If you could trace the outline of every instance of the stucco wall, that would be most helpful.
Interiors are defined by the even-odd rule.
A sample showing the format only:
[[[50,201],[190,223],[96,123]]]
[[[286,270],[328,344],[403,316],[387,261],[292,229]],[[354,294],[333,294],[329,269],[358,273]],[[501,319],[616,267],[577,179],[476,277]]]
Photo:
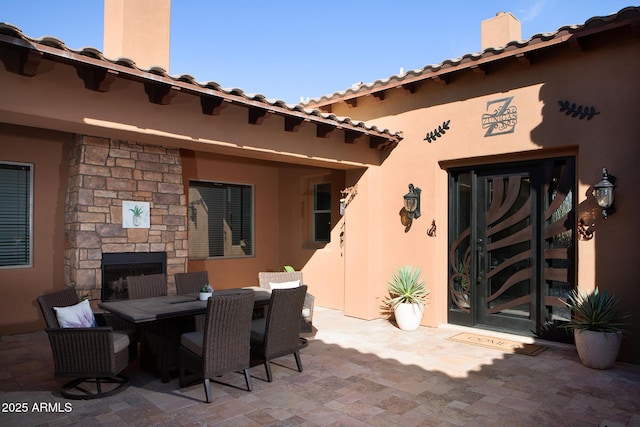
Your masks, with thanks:
[[[563,48],[554,52],[555,56],[541,56],[528,65],[514,61],[482,75],[470,71],[452,76],[447,86],[426,80],[413,95],[399,88],[387,90],[383,102],[371,97],[359,97],[355,109],[344,103],[332,104],[332,112],[403,130],[404,139],[379,168],[369,168],[359,182],[360,189],[367,188],[377,196],[359,197],[356,203],[364,203],[355,213],[361,226],[354,240],[352,232],[347,240],[348,253],[369,253],[368,257],[354,259],[348,256],[346,271],[357,270],[359,277],[367,277],[370,292],[375,289],[380,299],[384,293],[384,282],[399,265],[412,264],[421,267],[432,295],[422,324],[434,326],[447,321],[447,244],[448,196],[447,167],[473,165],[569,155],[577,157],[577,215],[588,224],[594,224],[595,236],[591,241],[578,241],[578,285],[587,291],[597,286],[614,292],[621,298],[624,309],[631,311],[640,304],[640,297],[633,284],[633,273],[637,258],[637,234],[632,216],[640,207],[640,203],[633,193],[640,180],[637,163],[640,153],[637,137],[640,127],[635,106],[640,93],[637,77],[640,61],[637,38],[625,37],[614,41],[599,40],[583,46],[582,50]],[[494,112],[491,102],[507,98],[517,109],[517,122],[513,133],[485,137],[487,129],[482,127],[482,115]],[[600,181],[603,166],[618,178],[616,190],[616,213],[605,222],[594,202],[591,186]],[[398,216],[409,182],[422,188],[422,216],[406,234]],[[559,101],[566,101],[593,108],[598,112],[591,120],[575,118],[560,111]],[[640,339],[626,339],[621,354],[622,359],[640,361]],[[366,291],[357,283],[358,277],[347,275],[347,307]],[[447,132],[429,143],[424,136],[449,120]],[[631,333],[637,337],[640,333],[640,319],[636,318]],[[436,237],[426,235],[433,219],[437,226]]]
[[[304,272],[304,280],[315,297],[318,305],[341,309],[343,305],[344,284],[340,245],[340,218],[338,211],[339,191],[344,188],[344,172],[335,170],[237,158],[187,150],[182,150],[183,178],[186,187],[192,179],[254,185],[255,215],[255,256],[238,258],[198,260],[189,260],[188,271],[207,270],[213,287],[221,289],[243,286],[254,286],[258,284],[257,272],[262,271],[278,271],[286,264]],[[309,225],[311,216],[310,205],[310,185],[317,180],[332,183],[332,220],[331,243],[316,245],[310,244]]]
[[[34,207],[33,230],[33,266],[29,268],[18,268],[0,269],[0,334],[30,332],[41,328],[39,309],[35,300],[38,295],[62,288],[64,281],[64,211],[68,169],[68,152],[72,136],[68,134],[23,128],[0,123],[0,161],[20,162],[33,164],[33,199]]]
[[[326,307],[337,309],[344,309],[344,263],[345,249],[342,243],[344,223],[339,211],[340,191],[345,188],[344,171],[291,165],[283,165],[280,171],[279,186],[279,221],[280,253],[279,266],[290,265],[303,272],[303,279],[316,299],[316,304]],[[313,243],[312,238],[311,221],[313,210],[312,190],[314,183],[330,183],[332,191],[331,198],[331,223],[330,242],[322,243]]]

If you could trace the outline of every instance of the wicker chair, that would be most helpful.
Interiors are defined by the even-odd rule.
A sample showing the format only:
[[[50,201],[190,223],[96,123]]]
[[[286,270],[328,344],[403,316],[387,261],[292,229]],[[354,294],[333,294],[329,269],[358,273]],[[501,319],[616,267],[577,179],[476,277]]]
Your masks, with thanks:
[[[167,296],[167,289],[166,276],[163,274],[150,274],[152,275],[128,276],[127,279],[128,299],[139,299],[160,296]]]
[[[279,283],[299,281],[300,286],[304,284],[301,270],[293,272],[259,272],[259,286],[264,288],[271,289],[271,283]],[[312,322],[315,297],[307,292],[302,311],[301,332],[312,332]]]
[[[113,395],[127,388],[129,383],[127,378],[118,374],[128,366],[131,359],[135,357],[137,345],[135,337],[131,338],[132,331],[115,332],[112,326],[105,326],[74,328],[61,328],[54,307],[67,307],[80,303],[76,291],[72,288],[66,288],[60,291],[36,297],[47,327],[45,330],[48,335],[54,360],[55,377],[75,378],[62,386],[61,395],[70,399],[93,399]],[[106,321],[118,319],[114,316],[104,316],[97,314],[96,319],[97,325],[104,325]]]
[[[209,283],[208,275],[207,271],[196,271],[198,272],[176,273],[175,276],[176,288],[177,294],[182,295],[180,294],[198,293],[203,286],[207,286]]]
[[[251,331],[251,352],[254,360],[264,363],[268,382],[272,381],[270,361],[279,357],[290,354],[294,355],[299,373],[303,371],[299,352],[300,348],[300,330],[301,324],[299,320],[307,289],[306,284],[298,287],[286,289],[273,289],[266,317],[252,320]]]
[[[202,287],[207,286],[209,283],[208,275],[207,271],[196,271],[198,272],[177,273],[175,274],[176,290],[178,295],[193,293],[198,293]],[[197,331],[204,331],[205,315],[196,315],[194,318],[194,329]]]
[[[250,345],[251,323],[254,301],[254,293],[247,290],[232,294],[222,295],[213,295],[208,301],[205,328],[203,332],[191,332],[182,334],[179,350],[179,357],[180,387],[184,387],[187,383],[186,371],[194,373],[200,378],[204,378],[204,389],[207,403],[211,403],[210,379],[227,372],[243,371],[248,392],[252,390],[251,378],[249,373],[250,363]]]

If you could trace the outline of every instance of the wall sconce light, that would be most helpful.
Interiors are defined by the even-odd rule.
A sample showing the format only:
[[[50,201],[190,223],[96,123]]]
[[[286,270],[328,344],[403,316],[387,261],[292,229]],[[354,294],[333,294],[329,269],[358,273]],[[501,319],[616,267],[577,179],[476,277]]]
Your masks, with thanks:
[[[420,197],[421,189],[417,187],[416,188],[411,182],[408,187],[410,191],[404,195],[404,208],[407,212],[410,220],[416,219],[421,216],[420,207]]]
[[[596,203],[603,209],[602,213],[605,220],[616,211],[613,206],[614,199],[615,177],[609,175],[606,168],[602,168],[602,179],[599,183],[594,185]]]

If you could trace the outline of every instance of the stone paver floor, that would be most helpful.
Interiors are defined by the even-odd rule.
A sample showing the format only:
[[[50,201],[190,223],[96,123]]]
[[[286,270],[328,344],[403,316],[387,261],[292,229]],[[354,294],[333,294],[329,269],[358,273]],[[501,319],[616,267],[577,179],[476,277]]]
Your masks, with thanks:
[[[204,392],[201,383],[180,390],[177,379],[164,384],[155,376],[132,366],[126,371],[132,383],[127,390],[115,396],[91,401],[70,401],[59,397],[58,390],[65,381],[54,379],[49,343],[44,332],[0,337],[0,426],[160,426],[497,426],[640,426],[640,365],[617,363],[613,369],[602,371],[586,368],[580,363],[573,346],[548,343],[549,349],[534,357],[453,342],[446,339],[460,332],[460,328],[445,326],[438,328],[420,327],[416,332],[403,332],[386,320],[365,321],[344,316],[342,312],[319,307],[314,312],[315,333],[309,336],[310,344],[302,351],[303,373],[297,372],[293,356],[280,357],[273,366],[274,382],[266,383],[263,367],[252,367],[254,392],[243,391],[244,381],[241,374],[226,374],[219,379],[235,386],[212,384],[213,404],[204,403]],[[26,414],[16,411],[27,406]]]

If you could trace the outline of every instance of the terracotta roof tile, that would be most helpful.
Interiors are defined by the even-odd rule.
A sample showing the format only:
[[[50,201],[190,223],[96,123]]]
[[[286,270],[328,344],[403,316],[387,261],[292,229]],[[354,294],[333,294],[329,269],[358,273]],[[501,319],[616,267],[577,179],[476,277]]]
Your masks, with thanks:
[[[510,53],[516,54],[526,48],[535,47],[539,44],[561,39],[566,36],[590,31],[617,21],[624,21],[628,19],[640,19],[640,7],[627,7],[614,14],[589,18],[583,25],[568,25],[560,28],[554,32],[537,34],[526,40],[511,41],[504,46],[489,47],[481,52],[466,54],[458,58],[446,59],[438,64],[427,65],[421,69],[409,70],[402,74],[395,75],[369,83],[361,83],[345,90],[309,100],[301,104],[306,106],[325,105],[360,96],[369,93],[390,88],[425,78],[431,77],[435,74],[442,74],[450,70],[457,69],[467,64],[474,64],[481,60],[490,60],[494,56]]]
[[[18,27],[7,23],[0,22],[0,42],[16,44],[13,40],[8,40],[5,36],[22,41],[23,47],[39,50],[39,46],[44,46],[54,49],[48,53],[62,57],[69,62],[79,61],[82,56],[98,61],[100,66],[108,68],[115,65],[127,68],[135,72],[140,79],[153,78],[149,75],[157,76],[169,83],[175,82],[189,85],[192,91],[210,95],[210,91],[218,92],[214,95],[227,99],[232,98],[234,102],[251,106],[264,108],[282,115],[301,115],[306,116],[313,121],[313,117],[329,122],[338,128],[348,128],[354,131],[388,140],[388,144],[381,144],[380,147],[396,145],[402,138],[402,132],[395,132],[346,117],[341,117],[309,107],[305,107],[298,104],[288,104],[281,100],[271,100],[260,94],[247,94],[239,88],[223,88],[217,83],[212,81],[204,82],[197,82],[193,76],[186,74],[171,77],[162,67],[152,67],[148,69],[140,69],[132,59],[127,58],[107,59],[100,50],[92,47],[85,47],[78,50],[70,49],[60,40],[54,37],[47,36],[39,39],[34,39],[24,35]]]

